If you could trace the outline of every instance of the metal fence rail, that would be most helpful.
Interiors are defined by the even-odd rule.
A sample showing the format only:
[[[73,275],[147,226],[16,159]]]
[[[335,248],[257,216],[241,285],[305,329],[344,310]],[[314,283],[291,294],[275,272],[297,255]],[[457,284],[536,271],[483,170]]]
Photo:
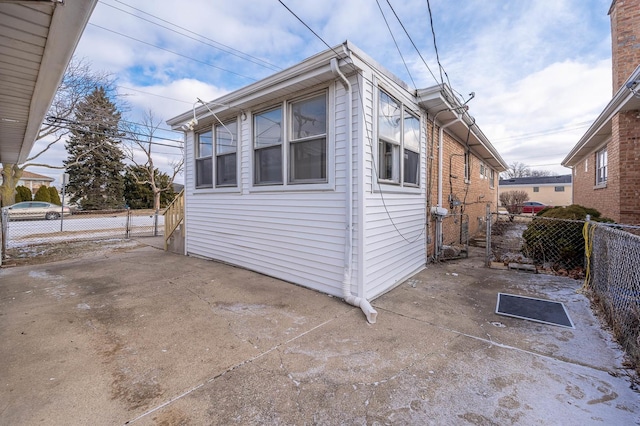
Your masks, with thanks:
[[[594,302],[601,308],[616,338],[636,366],[640,368],[640,270],[638,266],[640,262],[640,236],[627,232],[624,227],[619,226],[615,227],[590,222],[585,231],[588,265],[588,272],[585,284],[587,288],[591,290]],[[637,230],[636,226],[630,230]]]
[[[164,226],[164,217],[157,212],[146,210],[116,210],[112,211],[97,211],[81,212],[53,220],[11,220],[8,215],[3,214],[2,221],[2,259],[6,258],[7,250],[43,244],[51,244],[74,241],[107,239],[114,238],[128,238],[134,236],[158,236],[163,234]]]

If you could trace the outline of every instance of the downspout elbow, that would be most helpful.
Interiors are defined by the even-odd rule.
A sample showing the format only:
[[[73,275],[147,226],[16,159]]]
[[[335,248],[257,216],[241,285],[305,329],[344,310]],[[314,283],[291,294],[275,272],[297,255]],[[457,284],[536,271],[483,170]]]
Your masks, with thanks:
[[[346,216],[345,241],[344,275],[342,283],[342,294],[346,303],[360,308],[365,315],[369,323],[376,323],[377,312],[365,298],[351,294],[353,243],[352,231],[353,227],[352,172],[353,165],[352,142],[352,121],[351,117],[352,111],[352,91],[351,84],[344,74],[340,71],[337,58],[332,58],[330,62],[331,70],[335,76],[339,78],[347,94],[347,128],[346,132],[347,136],[346,151],[347,163],[345,181],[346,181],[345,198],[345,212]]]

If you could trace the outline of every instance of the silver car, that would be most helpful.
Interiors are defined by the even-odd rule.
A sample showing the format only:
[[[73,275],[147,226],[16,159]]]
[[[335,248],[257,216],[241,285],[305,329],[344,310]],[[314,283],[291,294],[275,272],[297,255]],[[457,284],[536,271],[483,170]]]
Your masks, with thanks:
[[[29,219],[46,219],[48,220],[59,219],[62,213],[66,216],[71,214],[70,209],[66,206],[63,207],[55,204],[38,201],[25,201],[2,208],[7,211],[10,220]]]

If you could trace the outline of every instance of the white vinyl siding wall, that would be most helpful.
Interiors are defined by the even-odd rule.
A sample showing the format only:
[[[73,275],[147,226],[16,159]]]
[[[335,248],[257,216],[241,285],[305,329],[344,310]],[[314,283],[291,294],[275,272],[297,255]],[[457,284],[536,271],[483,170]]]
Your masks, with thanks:
[[[251,191],[252,167],[252,154],[251,111],[246,111],[247,118],[240,121],[239,150],[241,168],[239,176],[239,191],[234,193],[211,190],[195,190],[193,170],[194,160],[193,142],[187,144],[187,174],[186,245],[188,254],[219,260],[335,295],[340,295],[343,275],[345,237],[344,166],[344,145],[327,154],[335,156],[336,190],[281,191],[281,187],[274,186],[273,191]],[[329,139],[334,137],[335,118],[331,117],[328,123]],[[334,106],[330,104],[328,113],[339,114]],[[335,99],[335,105],[344,105],[344,99]],[[344,144],[344,129],[340,141],[337,145]],[[335,90],[335,85],[331,85],[329,90]],[[330,166],[328,173],[334,173]]]
[[[377,116],[374,112],[373,116],[369,115],[369,130],[364,140],[366,161],[365,178],[368,185],[365,200],[365,238],[364,253],[366,297],[372,299],[387,291],[425,267],[426,263],[426,233],[424,229],[426,222],[426,136],[422,116],[421,120],[420,153],[420,169],[419,188],[400,188],[389,185],[379,185],[373,160],[378,158],[376,154],[377,144],[376,124]],[[377,85],[370,83],[379,81],[384,84],[384,89],[388,92],[393,83],[386,80],[382,75],[370,76],[364,84],[367,88],[364,101],[369,114],[377,108]],[[394,96],[399,97],[404,104],[414,110],[419,110],[400,88],[398,92],[390,92]]]
[[[273,103],[263,102],[254,110],[243,108],[247,118],[239,121],[239,162],[238,187],[231,191],[222,191],[218,188],[195,190],[193,133],[189,134],[186,145],[186,245],[188,254],[222,261],[334,295],[341,296],[345,257],[346,201],[346,167],[352,167],[353,223],[352,233],[353,245],[351,293],[373,299],[425,267],[426,259],[425,231],[426,145],[424,127],[421,132],[420,173],[420,188],[384,188],[381,194],[373,168],[377,152],[376,107],[378,86],[371,83],[374,77],[383,80],[368,65],[354,57],[356,65],[363,72],[347,74],[352,87],[352,135],[347,135],[347,94],[340,79],[328,84],[327,138],[333,142],[327,144],[328,183],[318,190],[312,190],[305,184],[303,190],[257,187],[253,186],[252,113],[283,101],[275,98]],[[384,80],[385,88],[398,97],[414,112],[419,112],[412,97],[392,80]],[[352,142],[353,163],[348,166],[346,144]],[[413,243],[407,243],[394,227]]]

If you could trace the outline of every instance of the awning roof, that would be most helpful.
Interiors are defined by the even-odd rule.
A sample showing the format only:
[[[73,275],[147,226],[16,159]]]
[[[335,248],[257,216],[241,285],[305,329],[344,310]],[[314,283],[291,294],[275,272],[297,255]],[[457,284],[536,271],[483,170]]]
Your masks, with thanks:
[[[14,1],[0,0],[0,163],[21,163],[26,160],[35,142],[39,130],[82,33],[98,0],[48,0]]]

